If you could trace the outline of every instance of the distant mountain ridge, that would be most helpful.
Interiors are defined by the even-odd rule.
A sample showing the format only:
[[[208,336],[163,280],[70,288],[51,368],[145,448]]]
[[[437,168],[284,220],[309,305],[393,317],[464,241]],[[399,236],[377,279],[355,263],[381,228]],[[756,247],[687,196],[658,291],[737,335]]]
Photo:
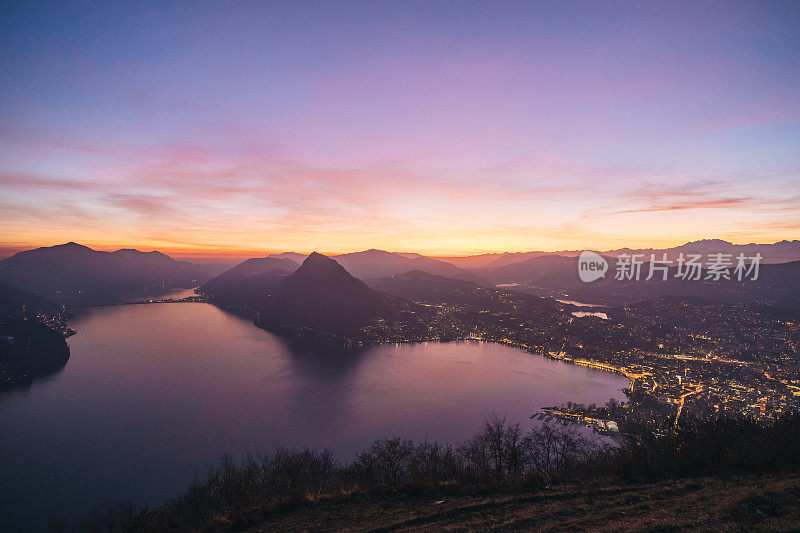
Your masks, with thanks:
[[[59,303],[82,304],[112,303],[129,295],[162,294],[170,289],[192,287],[208,278],[207,270],[186,261],[177,261],[160,252],[143,252],[132,249],[123,249],[112,252],[98,251],[74,242],[24,251],[0,261],[0,279],[12,287],[42,295]]]
[[[670,266],[665,281],[658,272],[651,280],[646,280],[650,269],[649,257],[643,258],[639,279],[625,280],[615,280],[618,257],[602,255],[609,264],[605,277],[590,283],[584,283],[578,276],[578,258],[555,255],[544,255],[508,265],[497,267],[488,267],[477,271],[483,278],[495,284],[542,296],[567,296],[578,301],[610,304],[629,303],[663,296],[698,297],[735,304],[765,304],[793,309],[800,309],[800,261],[760,265],[758,279],[754,280],[747,278],[740,281],[734,279],[706,280],[707,270],[702,267],[699,280],[685,280],[677,277],[677,267],[674,263]]]
[[[603,255],[615,257],[621,254],[644,254],[648,260],[651,253],[660,254],[665,253],[676,256],[681,253],[724,253],[752,255],[756,253],[762,253],[764,263],[780,263],[800,260],[800,240],[784,240],[773,243],[759,244],[754,243],[744,244],[736,244],[720,239],[701,239],[670,248],[631,248],[627,247],[603,251],[598,251]],[[564,257],[572,257],[577,256],[584,250],[563,250],[554,252],[540,251],[518,252],[501,252],[459,257],[438,257],[438,259],[469,270],[500,267],[528,260],[537,257],[549,255],[556,255]]]

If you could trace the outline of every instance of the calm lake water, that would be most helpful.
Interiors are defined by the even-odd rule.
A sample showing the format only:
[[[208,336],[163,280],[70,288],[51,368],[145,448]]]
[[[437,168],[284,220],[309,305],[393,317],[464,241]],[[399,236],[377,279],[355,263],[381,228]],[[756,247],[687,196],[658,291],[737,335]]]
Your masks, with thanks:
[[[249,321],[201,303],[164,303],[92,308],[69,322],[79,332],[68,340],[72,356],[63,371],[26,389],[0,397],[0,529],[47,528],[56,516],[71,519],[110,499],[157,503],[177,494],[225,453],[239,457],[248,451],[265,451],[277,445],[329,448],[341,459],[351,458],[375,439],[390,436],[458,442],[476,431],[487,413],[494,411],[530,427],[529,416],[542,406],[574,401],[603,403],[612,397],[622,400],[627,381],[620,376],[558,362],[500,345],[476,342],[387,345],[355,355],[295,353],[279,338],[254,327]]]

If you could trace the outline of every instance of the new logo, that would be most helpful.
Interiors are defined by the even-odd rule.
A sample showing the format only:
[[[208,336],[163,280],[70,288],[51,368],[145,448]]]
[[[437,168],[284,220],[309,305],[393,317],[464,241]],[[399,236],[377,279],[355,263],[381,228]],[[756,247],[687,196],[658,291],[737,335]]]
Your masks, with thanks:
[[[608,263],[604,258],[595,252],[591,251],[584,251],[579,255],[578,268],[578,274],[581,281],[589,283],[603,277],[608,269]]]

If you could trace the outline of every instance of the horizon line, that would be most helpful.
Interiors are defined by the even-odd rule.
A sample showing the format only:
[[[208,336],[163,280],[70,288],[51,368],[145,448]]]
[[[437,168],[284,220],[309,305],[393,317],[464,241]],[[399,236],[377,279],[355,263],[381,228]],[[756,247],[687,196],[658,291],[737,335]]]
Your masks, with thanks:
[[[100,244],[89,241],[81,243],[75,241],[59,242],[35,245],[28,243],[0,243],[0,260],[24,251],[67,244],[71,242],[89,247],[93,250],[111,252],[124,249],[133,249],[144,252],[158,251],[171,257],[213,259],[219,260],[257,257],[285,253],[295,253],[307,255],[315,251],[326,256],[334,256],[371,250],[377,250],[400,254],[416,254],[436,258],[464,258],[485,255],[499,255],[519,253],[548,253],[579,252],[585,250],[591,250],[599,252],[609,252],[623,249],[644,250],[648,249],[661,250],[682,246],[694,242],[720,240],[735,246],[758,245],[772,245],[784,242],[798,242],[800,239],[785,238],[777,241],[760,241],[738,242],[715,237],[708,237],[685,241],[678,241],[674,244],[658,247],[650,245],[639,246],[631,245],[603,249],[592,247],[549,249],[540,248],[518,249],[493,249],[450,251],[436,250],[394,250],[372,246],[344,251],[322,251],[318,248],[311,250],[298,250],[231,248],[215,251],[213,245],[197,248],[166,246],[160,247],[142,244]]]

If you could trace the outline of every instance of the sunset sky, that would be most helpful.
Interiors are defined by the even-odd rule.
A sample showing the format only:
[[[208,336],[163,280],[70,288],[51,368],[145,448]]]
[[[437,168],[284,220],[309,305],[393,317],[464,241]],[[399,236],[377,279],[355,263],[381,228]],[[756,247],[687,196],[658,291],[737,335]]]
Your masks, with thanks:
[[[672,245],[700,238],[722,238],[737,242],[767,242],[800,238],[800,2],[443,2],[268,2],[102,3],[89,7],[30,2],[3,2],[0,11],[0,252],[73,241],[104,249],[135,247],[186,255],[206,253],[244,254],[284,250],[342,252],[372,248],[437,254]]]

